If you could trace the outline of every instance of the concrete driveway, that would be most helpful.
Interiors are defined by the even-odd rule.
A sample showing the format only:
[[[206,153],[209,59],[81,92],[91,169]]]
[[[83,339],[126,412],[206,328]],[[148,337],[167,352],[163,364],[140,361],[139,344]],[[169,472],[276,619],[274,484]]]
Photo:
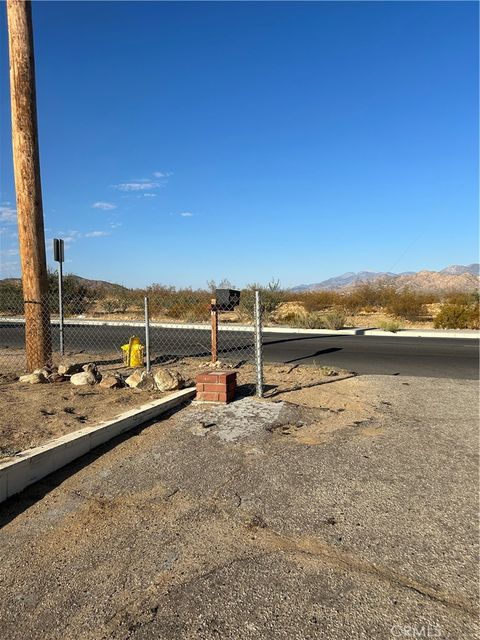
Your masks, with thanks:
[[[223,408],[195,404],[84,459],[33,487],[0,508],[0,627],[3,637],[13,639],[81,638],[86,639],[324,639],[432,637],[456,640],[477,638],[477,501],[478,403],[476,382],[442,379],[366,376],[288,393],[269,401],[245,399]]]

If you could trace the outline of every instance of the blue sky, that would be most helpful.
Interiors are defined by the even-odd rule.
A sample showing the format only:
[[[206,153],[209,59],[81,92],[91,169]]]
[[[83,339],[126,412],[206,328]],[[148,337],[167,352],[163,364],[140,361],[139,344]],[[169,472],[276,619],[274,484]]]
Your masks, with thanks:
[[[439,269],[453,263],[470,263],[478,260],[478,3],[472,2],[167,3],[33,2],[41,164],[47,248],[55,236],[66,238],[66,271],[139,287],[153,282],[203,287],[208,279],[228,278],[238,286],[278,277],[285,286],[317,281],[346,271]],[[5,6],[0,7],[0,55],[1,277],[19,274],[11,145]]]

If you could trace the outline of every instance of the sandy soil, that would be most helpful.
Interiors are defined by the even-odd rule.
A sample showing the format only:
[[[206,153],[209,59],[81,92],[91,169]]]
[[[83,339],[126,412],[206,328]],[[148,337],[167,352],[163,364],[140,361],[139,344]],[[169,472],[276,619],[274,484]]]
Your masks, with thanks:
[[[22,450],[36,446],[86,426],[93,426],[103,420],[110,419],[123,412],[152,400],[169,394],[127,388],[105,389],[97,385],[77,387],[68,382],[32,385],[8,380],[7,374],[0,386],[0,458],[7,458]],[[335,368],[308,366],[265,365],[265,394],[270,397],[283,393],[307,388],[352,374]],[[255,370],[253,365],[246,363],[231,364],[218,363],[217,368],[231,368],[237,371],[238,397],[255,394]],[[210,363],[194,358],[175,361],[166,364],[165,368],[180,371],[188,386],[192,385],[198,373],[208,371],[211,367]],[[114,355],[110,359],[104,356],[99,370],[104,374],[115,371],[127,376],[133,371],[118,364]],[[96,362],[92,354],[79,354],[68,359],[78,362]]]
[[[147,402],[151,399],[165,395],[160,393],[155,394],[128,388],[111,390],[101,388],[97,385],[93,386],[76,387],[67,382],[58,384],[46,384],[32,385],[16,383],[0,385],[0,458],[6,458],[21,450],[40,445],[54,438],[88,426],[93,426],[102,421]]]

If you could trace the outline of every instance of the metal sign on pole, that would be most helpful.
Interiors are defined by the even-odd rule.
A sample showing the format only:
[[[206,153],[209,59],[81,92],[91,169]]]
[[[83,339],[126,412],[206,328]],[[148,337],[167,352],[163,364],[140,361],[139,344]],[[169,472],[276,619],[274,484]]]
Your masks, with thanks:
[[[63,239],[55,239],[53,241],[54,259],[58,264],[58,284],[59,306],[59,331],[60,353],[63,357],[64,353],[64,328],[63,305],[63,270],[62,266],[64,261],[64,243]]]

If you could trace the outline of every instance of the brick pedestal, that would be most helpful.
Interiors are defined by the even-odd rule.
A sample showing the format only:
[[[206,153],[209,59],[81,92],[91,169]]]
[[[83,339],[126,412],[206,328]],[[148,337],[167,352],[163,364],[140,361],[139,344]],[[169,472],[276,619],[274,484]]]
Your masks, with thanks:
[[[226,403],[228,403],[234,400],[236,388],[236,372],[228,371],[213,371],[215,372],[203,373],[196,375],[196,390],[197,392],[196,399],[200,401]]]

